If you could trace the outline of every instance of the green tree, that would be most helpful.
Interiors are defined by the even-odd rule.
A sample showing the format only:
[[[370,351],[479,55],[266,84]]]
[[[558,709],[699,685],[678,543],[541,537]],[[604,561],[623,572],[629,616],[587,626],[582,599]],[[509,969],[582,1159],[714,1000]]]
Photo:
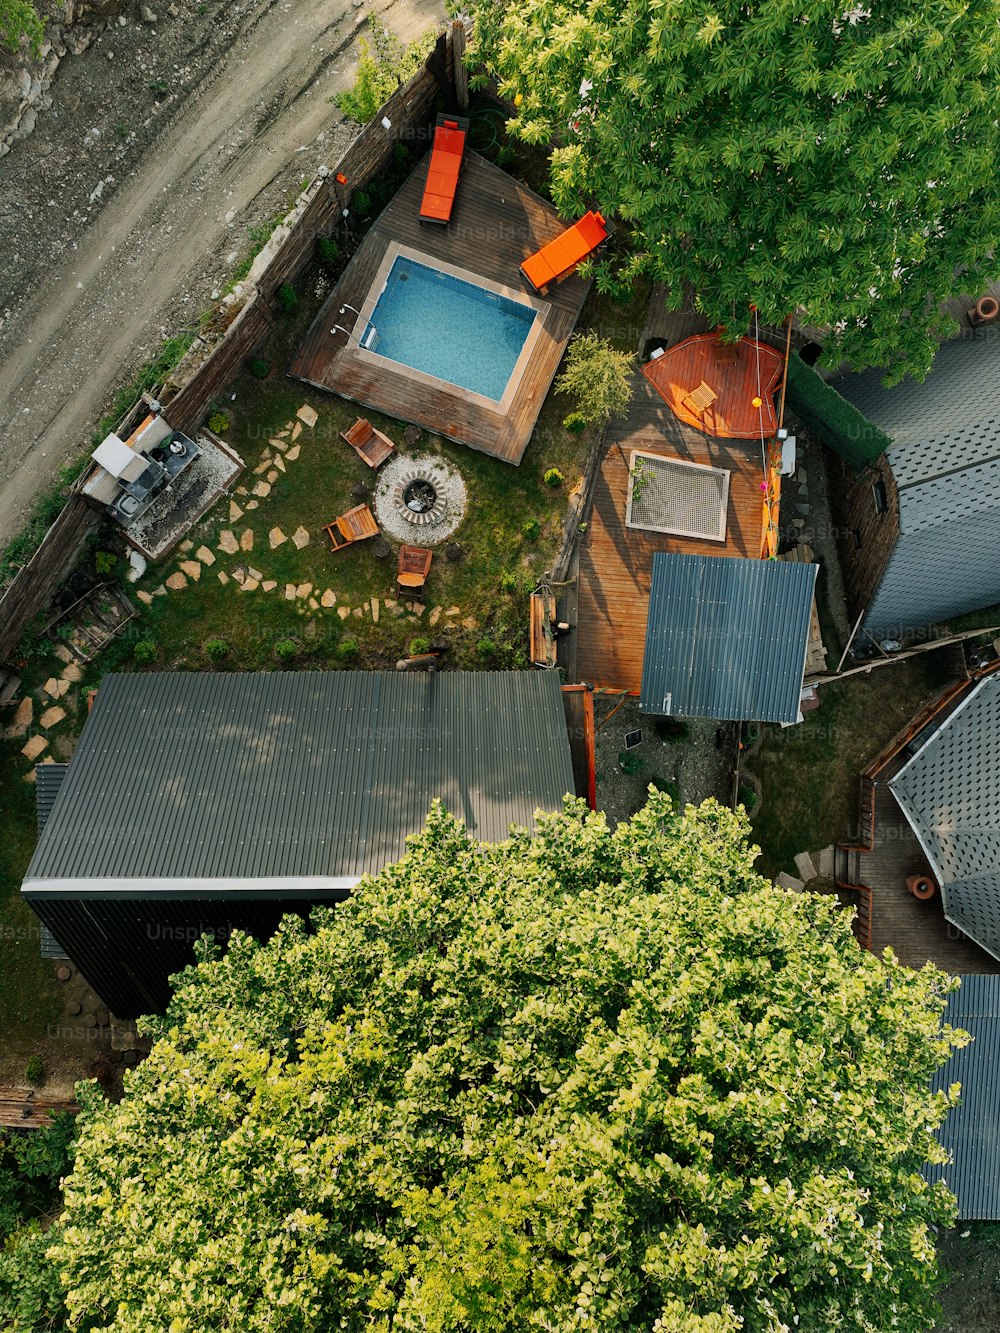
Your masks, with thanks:
[[[829,328],[827,362],[847,356],[856,364],[927,370],[937,335],[955,327],[936,312],[939,300],[958,290],[976,294],[1000,269],[995,240],[1000,228],[1000,115],[1000,5],[997,0],[897,0],[853,9],[837,0],[721,0],[708,7],[699,0],[538,0],[527,6],[476,0],[470,57],[497,74],[501,93],[517,100],[510,130],[529,143],[551,145],[551,188],[556,205],[568,216],[592,200],[626,222],[633,243],[627,257],[600,265],[603,287],[642,271],[666,283],[675,307],[691,292],[710,321],[742,332],[752,303],[766,322],[777,323],[793,312],[808,324]]]
[[[635,359],[633,355],[616,350],[610,342],[592,333],[575,335],[570,343],[563,370],[556,383],[557,390],[575,398],[578,405],[577,415],[587,423],[598,422],[602,425],[612,417],[623,413],[628,403],[631,390],[631,374]]]
[[[950,1195],[918,1174],[951,1096],[926,1089],[956,1035],[939,1027],[949,980],[930,966],[918,973],[858,950],[847,917],[828,898],[780,892],[754,873],[746,819],[712,803],[680,814],[654,792],[645,810],[613,831],[576,801],[500,846],[480,845],[438,807],[401,862],[362,883],[348,904],[316,913],[315,934],[290,919],[266,946],[238,936],[222,959],[205,943],[199,963],[182,975],[167,1017],[147,1023],[156,1043],[114,1106],[82,1087],[80,1139],[53,1258],[67,1285],[71,1326],[127,1333],[334,1329],[440,1333],[555,1331],[721,1333],[787,1329],[927,1329],[935,1267],[930,1227],[953,1218]]]
[[[12,52],[18,52],[22,39],[26,39],[33,51],[37,53],[41,46],[44,32],[44,21],[40,16],[31,0],[0,0],[0,47],[4,47]]]
[[[60,1180],[69,1167],[75,1124],[72,1116],[62,1113],[44,1128],[21,1132],[5,1131],[0,1140],[0,1328],[22,1333],[64,1326],[63,1286],[55,1266],[45,1257],[58,1233],[58,1227],[45,1229],[46,1221],[61,1207]]]

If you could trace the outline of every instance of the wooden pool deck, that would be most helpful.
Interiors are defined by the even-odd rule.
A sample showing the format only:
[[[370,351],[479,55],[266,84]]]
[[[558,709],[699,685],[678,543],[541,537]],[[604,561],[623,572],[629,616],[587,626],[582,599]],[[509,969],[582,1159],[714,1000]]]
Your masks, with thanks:
[[[759,446],[746,442],[715,439],[679,421],[646,379],[637,373],[626,419],[609,427],[586,533],[580,552],[575,635],[575,680],[622,690],[640,689],[654,553],[670,552],[759,558],[762,539],[763,496],[761,490],[763,470]],[[625,522],[631,453],[634,449],[730,471],[725,542],[695,539],[628,528]]]
[[[771,347],[746,335],[728,349],[722,346],[716,333],[703,333],[686,338],[643,366],[643,374],[657,390],[680,421],[713,437],[756,440],[772,437],[777,428],[774,395],[781,383],[784,361],[783,355]],[[706,384],[715,396],[702,413],[693,408],[689,396],[701,386]],[[761,397],[761,408],[753,407],[753,398]]]
[[[427,167],[426,156],[370,228],[296,354],[289,374],[310,384],[517,465],[523,454],[591,284],[575,275],[550,289],[547,297],[537,297],[520,276],[519,264],[567,227],[548,202],[469,149],[458,188],[452,221],[447,227],[420,223],[418,215]],[[339,317],[338,310],[346,304],[360,311],[393,244],[419,252],[429,260],[463,269],[489,282],[512,289],[538,306],[541,328],[509,400],[501,407],[439,380],[418,379],[403,366],[359,348],[356,340],[332,329],[338,323],[353,331],[355,316]]]

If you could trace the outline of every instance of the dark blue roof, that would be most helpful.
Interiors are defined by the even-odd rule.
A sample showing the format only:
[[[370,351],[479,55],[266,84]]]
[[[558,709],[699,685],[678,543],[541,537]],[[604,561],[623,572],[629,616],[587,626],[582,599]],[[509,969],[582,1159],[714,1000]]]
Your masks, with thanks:
[[[817,565],[784,561],[657,553],[654,560],[641,690],[641,708],[646,714],[794,723],[800,718],[800,699]]]
[[[961,1083],[961,1103],[950,1112],[936,1137],[951,1154],[952,1163],[941,1166],[925,1165],[923,1173],[927,1181],[943,1180],[958,1198],[958,1220],[1000,1220],[1000,1142],[997,1135],[998,1109],[1000,1102],[1000,975],[963,975],[960,989],[949,997],[943,1021],[972,1035],[972,1043],[956,1051],[934,1077],[933,1090],[947,1089],[953,1083]]]

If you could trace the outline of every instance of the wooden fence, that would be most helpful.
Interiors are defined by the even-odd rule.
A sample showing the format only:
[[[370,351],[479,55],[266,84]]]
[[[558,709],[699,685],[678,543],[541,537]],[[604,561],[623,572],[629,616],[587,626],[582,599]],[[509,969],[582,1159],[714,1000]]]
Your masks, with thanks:
[[[389,166],[395,145],[401,141],[411,148],[430,143],[434,106],[440,95],[453,104],[456,42],[451,29],[442,34],[430,57],[416,74],[393,94],[348,148],[335,169],[312,187],[314,193],[290,227],[288,235],[259,278],[252,296],[208,355],[200,348],[185,359],[192,370],[164,407],[163,415],[173,428],[192,435],[202,423],[209,404],[220,397],[243,364],[263,345],[275,323],[271,303],[281,285],[293,282],[314,256],[317,239],[333,233],[353,193],[364,187]],[[0,663],[10,661],[29,623],[48,606],[73,567],[86,540],[102,521],[102,511],[93,507],[78,491],[74,493],[27,565],[22,568],[0,598]]]

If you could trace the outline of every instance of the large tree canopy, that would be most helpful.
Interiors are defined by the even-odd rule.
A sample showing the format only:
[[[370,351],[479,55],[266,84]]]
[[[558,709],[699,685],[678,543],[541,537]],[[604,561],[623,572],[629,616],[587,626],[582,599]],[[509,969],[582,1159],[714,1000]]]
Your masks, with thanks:
[[[475,0],[472,56],[497,74],[501,92],[516,100],[512,131],[529,142],[552,145],[551,182],[555,203],[568,215],[592,200],[630,225],[636,250],[617,270],[621,279],[643,270],[666,283],[676,304],[689,288],[710,320],[742,332],[751,302],[766,322],[778,323],[794,311],[810,324],[832,328],[828,359],[847,355],[858,366],[891,364],[926,370],[935,347],[934,334],[949,327],[936,313],[937,302],[957,288],[978,295],[984,278],[1000,271],[993,253],[1000,230],[1000,8],[996,0],[888,0],[856,7],[839,0],[723,0],[707,6],[700,0]]]
[[[930,967],[919,974],[861,952],[835,902],[777,891],[753,872],[746,820],[711,803],[680,816],[661,795],[614,833],[576,802],[500,847],[479,846],[438,809],[403,861],[362,884],[349,904],[320,914],[315,935],[291,922],[264,948],[244,938],[186,972],[148,1060],[130,1077],[120,1106],[88,1098],[55,1252],[77,1327],[121,1333],[345,1329],[445,1333],[598,1330],[602,1333],[926,1329],[935,1265],[929,1226],[951,1218],[950,1195],[918,1174],[950,1097],[926,1090],[953,1037],[939,1028],[947,979]]]

